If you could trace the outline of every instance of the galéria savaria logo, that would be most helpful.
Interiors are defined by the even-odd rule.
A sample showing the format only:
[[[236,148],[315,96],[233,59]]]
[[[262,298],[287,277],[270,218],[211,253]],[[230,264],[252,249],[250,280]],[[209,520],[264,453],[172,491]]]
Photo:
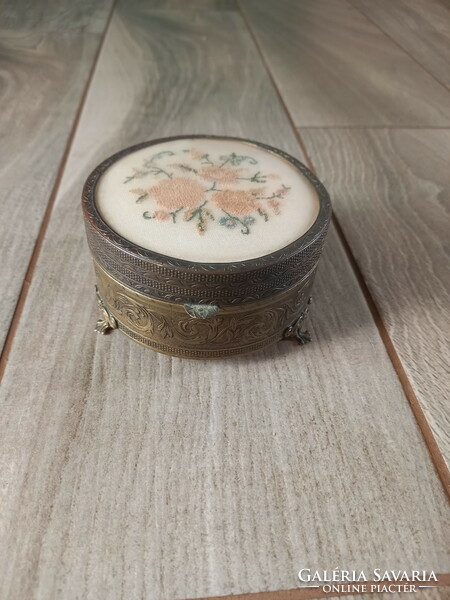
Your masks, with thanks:
[[[376,568],[371,572],[360,570],[343,570],[339,568],[331,570],[315,570],[304,568],[299,570],[298,577],[303,587],[312,588],[319,588],[325,593],[374,593],[415,592],[422,588],[434,587],[440,583],[434,571],[415,570],[411,571],[401,570],[384,570]]]

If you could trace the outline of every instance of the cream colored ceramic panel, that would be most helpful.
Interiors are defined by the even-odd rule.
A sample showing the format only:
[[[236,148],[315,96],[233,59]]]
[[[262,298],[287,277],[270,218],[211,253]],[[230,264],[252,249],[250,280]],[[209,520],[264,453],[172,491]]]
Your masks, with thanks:
[[[308,231],[316,220],[319,209],[318,196],[313,186],[293,163],[277,154],[252,144],[235,140],[188,138],[168,141],[129,153],[112,164],[102,175],[96,189],[96,204],[103,219],[112,229],[126,239],[142,247],[162,254],[195,262],[216,263],[231,263],[264,256],[289,245]]]

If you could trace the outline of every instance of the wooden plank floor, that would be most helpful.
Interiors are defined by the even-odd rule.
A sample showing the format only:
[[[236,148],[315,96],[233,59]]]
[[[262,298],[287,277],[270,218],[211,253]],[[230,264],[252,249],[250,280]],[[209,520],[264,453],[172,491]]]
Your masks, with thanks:
[[[439,126],[450,126],[450,106],[446,89],[421,67],[393,41],[363,15],[344,0],[316,0],[312,2],[300,2],[296,0],[240,0],[240,5],[260,45],[266,61],[291,113],[294,123],[298,126]]]
[[[2,382],[0,429],[0,598],[7,600],[99,600],[169,600],[253,593],[255,600],[265,600],[260,591],[296,589],[298,568],[407,569],[450,571],[447,537],[448,502],[426,444],[339,234],[332,227],[316,281],[312,329],[315,342],[301,349],[284,343],[249,357],[217,362],[179,360],[150,352],[117,333],[106,338],[96,337],[91,330],[96,319],[93,270],[84,235],[78,199],[84,178],[100,159],[127,145],[155,137],[188,132],[240,135],[275,144],[305,161],[298,139],[241,14],[231,2],[196,0],[187,3],[122,1],[114,10],[71,146],[47,229],[12,343]],[[413,173],[404,185],[413,186],[413,176],[425,190],[425,174],[410,157],[407,161],[395,152],[395,160]],[[421,600],[442,600],[448,590],[438,589],[415,594]],[[444,114],[437,91],[427,117]],[[305,598],[301,591],[288,600]],[[430,144],[425,131],[421,143]],[[345,192],[345,183],[335,182]]]
[[[33,0],[0,0],[1,29],[35,29],[42,31],[63,33],[69,31],[102,34],[112,6],[111,0],[71,0],[41,0],[37,2]],[[70,75],[66,70],[66,77]]]
[[[411,400],[419,403],[418,412],[425,429],[431,428],[432,443],[440,455],[438,459],[450,464],[450,353],[448,343],[450,336],[450,259],[448,245],[448,216],[450,209],[448,162],[450,139],[448,130],[424,130],[415,128],[425,123],[419,118],[413,117],[414,128],[406,130],[342,129],[339,115],[329,112],[333,128],[298,128],[313,167],[332,190],[334,209],[364,278],[375,301],[394,347],[394,360],[399,359],[411,386]],[[389,108],[388,96],[395,91],[397,85],[386,77],[382,79],[385,95],[365,81],[364,76],[373,77],[379,60],[386,64],[386,48],[392,48],[389,66],[393,73],[404,71],[413,73],[414,97],[429,96],[431,109],[434,90],[438,91],[440,99],[436,108],[450,109],[450,94],[435,80],[429,80],[430,88],[422,84],[428,73],[389,39],[382,40],[382,33],[375,25],[343,2],[321,0],[310,10],[305,4],[282,0],[290,16],[270,39],[268,33],[274,22],[274,6],[272,2],[243,0],[242,6],[280,89],[293,121],[306,126],[304,98],[311,103],[316,97],[304,82],[305,78],[320,82],[316,74],[324,55],[317,54],[311,61],[295,61],[295,50],[287,58],[287,49],[304,43],[324,27],[319,8],[330,7],[326,18],[335,24],[340,17],[348,28],[362,21],[372,36],[364,41],[355,34],[355,43],[342,42],[348,59],[359,43],[374,42],[369,56],[359,55],[367,64],[363,73],[355,64],[351,70],[352,76],[362,78],[357,91],[364,96],[363,105],[374,107],[382,98],[381,109]],[[407,24],[410,12],[401,1],[392,3],[395,9],[384,8]],[[328,44],[330,69],[341,75],[341,52],[334,60],[335,44]],[[331,97],[353,112],[358,110],[345,94],[335,90]],[[436,52],[444,56],[446,47],[441,36],[435,40]],[[370,126],[378,123],[368,116],[350,123]],[[395,106],[406,114],[410,107],[396,97]],[[391,120],[391,125],[403,126],[404,114]],[[371,13],[378,13],[384,3],[371,3]],[[320,34],[314,43],[321,48],[327,38]],[[424,26],[424,37],[431,38],[428,29]],[[449,70],[449,55],[447,51],[447,70]],[[420,3],[413,5],[420,11]],[[417,44],[410,36],[410,44]],[[402,80],[403,92],[407,88]],[[430,10],[429,19],[435,14]]]
[[[352,4],[359,9],[430,72],[434,77],[448,88],[450,87],[450,71],[448,58],[450,53],[450,6],[447,0],[415,0],[411,2],[404,0],[378,0],[374,2],[367,0],[351,0]]]
[[[449,246],[450,175],[448,167],[450,152],[450,130],[379,130],[365,131],[331,130],[305,130],[300,132],[314,164],[327,184],[333,187],[335,211],[380,311],[384,323],[447,464],[450,464],[450,408],[449,404],[450,382],[450,259]]]
[[[28,266],[70,133],[101,37],[111,5],[110,0],[98,2],[94,20],[87,27],[89,3],[61,3],[57,14],[36,3],[3,4],[0,19],[0,67],[2,75],[2,109],[0,117],[0,133],[2,144],[2,156],[0,164],[0,183],[2,191],[2,208],[8,217],[2,220],[0,226],[0,281],[2,301],[0,305],[0,352],[3,346],[27,271]],[[50,13],[54,18],[42,18],[42,12],[44,16]]]

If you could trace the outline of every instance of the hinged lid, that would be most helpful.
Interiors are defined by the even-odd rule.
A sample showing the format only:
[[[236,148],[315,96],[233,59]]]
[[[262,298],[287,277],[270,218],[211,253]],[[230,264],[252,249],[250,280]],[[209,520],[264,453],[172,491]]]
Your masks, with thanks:
[[[95,258],[114,278],[146,295],[174,302],[185,302],[231,304],[260,299],[289,287],[306,275],[317,262],[330,218],[331,208],[326,190],[313,174],[301,163],[285,153],[264,144],[239,139],[210,136],[188,136],[162,139],[129,148],[104,161],[88,178],[83,193],[83,204],[89,243]]]

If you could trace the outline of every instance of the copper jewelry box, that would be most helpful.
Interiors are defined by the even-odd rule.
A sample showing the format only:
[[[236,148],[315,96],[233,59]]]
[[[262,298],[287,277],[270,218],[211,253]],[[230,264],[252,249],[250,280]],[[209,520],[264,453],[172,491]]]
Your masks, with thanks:
[[[179,357],[202,359],[217,359],[251,352],[283,339],[292,339],[304,344],[310,338],[303,325],[311,300],[311,287],[331,216],[330,200],[325,188],[305,166],[290,155],[264,144],[238,138],[190,135],[156,140],[128,148],[103,161],[89,176],[83,189],[82,200],[88,243],[93,256],[97,282],[97,297],[102,314],[96,328],[101,334],[117,328],[136,341],[157,351]]]

